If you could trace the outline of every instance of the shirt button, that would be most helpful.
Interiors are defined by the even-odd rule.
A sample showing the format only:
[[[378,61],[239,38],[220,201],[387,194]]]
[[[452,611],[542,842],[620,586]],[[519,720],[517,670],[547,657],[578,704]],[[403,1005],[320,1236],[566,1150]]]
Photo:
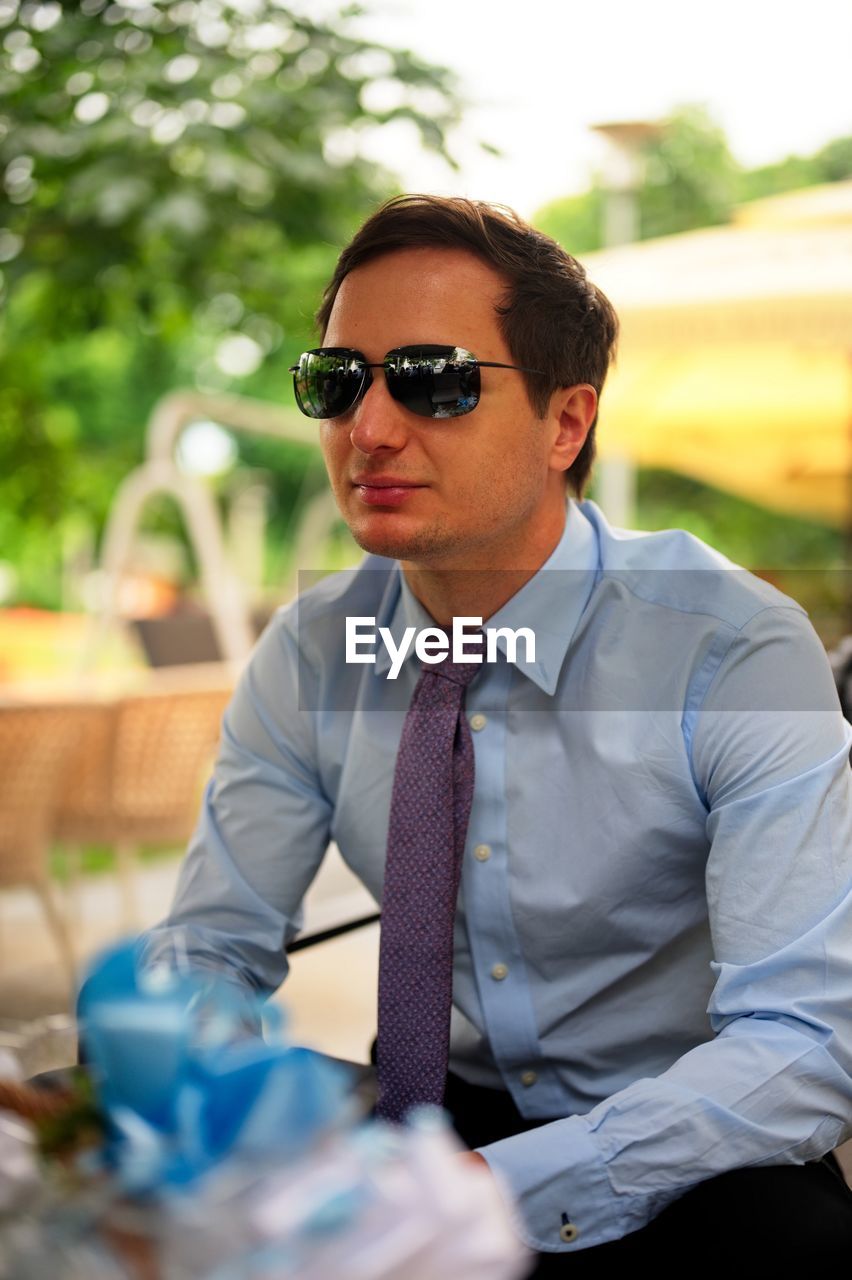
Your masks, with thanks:
[[[532,1070],[525,1070],[520,1077],[522,1085],[526,1087],[529,1087],[535,1084],[537,1080],[537,1073]]]
[[[474,857],[481,862],[487,861],[491,855],[491,848],[486,844],[479,844],[474,849]]]
[[[480,731],[487,725],[487,717],[479,712],[470,717],[470,727],[475,731]]]
[[[491,975],[495,980],[502,981],[508,974],[508,967],[503,963],[496,963],[491,970]]]
[[[560,1229],[560,1239],[565,1243],[571,1243],[577,1238],[579,1231],[576,1225],[570,1222],[565,1222]]]

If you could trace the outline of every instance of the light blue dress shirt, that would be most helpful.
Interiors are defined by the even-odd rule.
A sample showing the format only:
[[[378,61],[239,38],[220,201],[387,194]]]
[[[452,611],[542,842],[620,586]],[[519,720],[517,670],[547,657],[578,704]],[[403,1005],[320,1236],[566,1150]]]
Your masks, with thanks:
[[[537,654],[485,663],[466,693],[475,750],[476,780],[456,926],[451,1068],[468,1081],[508,1089],[523,1115],[553,1122],[481,1149],[514,1196],[519,1229],[533,1249],[572,1252],[640,1228],[690,1186],[735,1166],[805,1162],[841,1142],[852,1119],[852,780],[848,760],[850,739],[822,648],[801,607],[681,531],[639,535],[610,528],[594,503],[570,503],[563,537],[547,563],[486,625],[533,628]],[[405,627],[430,625],[395,563],[371,556],[360,569],[327,578],[277,615],[259,643],[226,715],[220,753],[169,918],[148,937],[148,958],[227,971],[254,991],[274,991],[286,974],[285,946],[300,928],[300,905],[330,840],[380,903],[394,763],[402,724],[420,669],[412,652],[393,682],[384,646],[374,666],[344,663],[345,616],[374,617],[399,640]]]

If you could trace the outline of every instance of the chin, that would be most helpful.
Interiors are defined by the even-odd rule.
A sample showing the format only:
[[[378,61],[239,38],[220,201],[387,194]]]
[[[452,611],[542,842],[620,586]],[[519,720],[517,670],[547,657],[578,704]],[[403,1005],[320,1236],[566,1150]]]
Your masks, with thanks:
[[[446,537],[441,537],[435,532],[423,529],[380,528],[372,521],[350,527],[350,531],[357,544],[366,552],[397,560],[427,563],[435,556],[439,556],[448,549]]]
[[[353,538],[361,549],[368,553],[394,559],[404,560],[410,558],[410,549],[416,540],[396,534],[370,531],[351,530]]]

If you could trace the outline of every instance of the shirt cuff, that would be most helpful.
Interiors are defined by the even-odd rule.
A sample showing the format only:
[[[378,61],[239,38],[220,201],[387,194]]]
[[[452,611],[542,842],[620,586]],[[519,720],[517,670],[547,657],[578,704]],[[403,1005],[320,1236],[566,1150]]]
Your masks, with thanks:
[[[488,1162],[502,1191],[511,1195],[515,1228],[527,1245],[540,1252],[574,1252],[617,1239],[645,1225],[649,1217],[648,1197],[628,1198],[613,1190],[602,1153],[582,1116],[572,1116],[479,1148],[478,1153]]]

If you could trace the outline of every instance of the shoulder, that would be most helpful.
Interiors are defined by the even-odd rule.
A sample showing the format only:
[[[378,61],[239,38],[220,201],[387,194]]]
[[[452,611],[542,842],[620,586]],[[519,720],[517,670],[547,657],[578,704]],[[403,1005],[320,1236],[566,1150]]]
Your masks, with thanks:
[[[603,582],[612,582],[638,600],[662,610],[702,615],[738,632],[765,610],[783,609],[806,619],[805,612],[798,603],[772,585],[738,565],[690,533],[678,528],[648,533],[611,527],[595,503],[585,502],[581,508],[596,530],[600,552],[600,571]]]

